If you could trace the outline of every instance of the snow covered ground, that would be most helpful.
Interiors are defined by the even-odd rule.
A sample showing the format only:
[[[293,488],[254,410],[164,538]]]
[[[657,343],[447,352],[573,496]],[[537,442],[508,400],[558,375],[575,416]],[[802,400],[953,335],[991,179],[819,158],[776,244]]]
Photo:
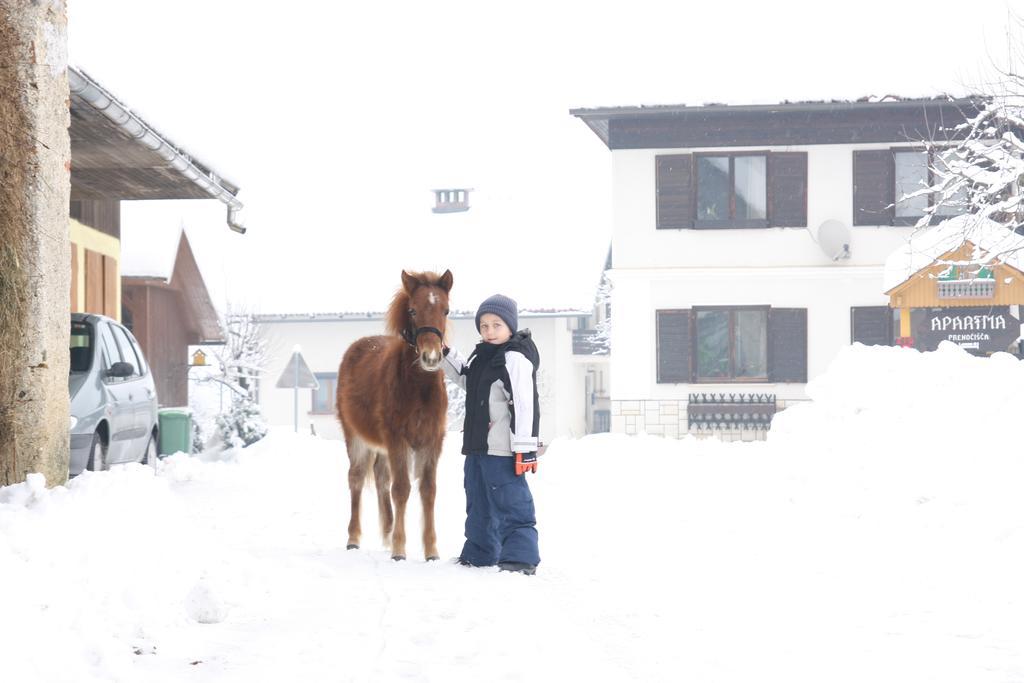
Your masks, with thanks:
[[[767,442],[744,444],[603,435],[552,443],[532,481],[538,509],[542,564],[535,578],[420,560],[418,512],[410,518],[410,561],[395,564],[381,544],[366,500],[363,551],[345,551],[348,501],[342,444],[279,430],[251,448],[206,459],[171,456],[156,470],[137,465],[82,475],[65,487],[48,490],[38,478],[0,490],[0,664],[4,681],[544,681],[548,680],[831,681],[1024,681],[1024,468],[1020,444],[1024,366],[1006,354],[982,361],[947,345],[932,355],[902,349],[854,347],[845,351],[809,389],[815,402],[780,413]],[[449,558],[460,552],[464,501],[456,433],[446,446],[439,483],[439,548]]]

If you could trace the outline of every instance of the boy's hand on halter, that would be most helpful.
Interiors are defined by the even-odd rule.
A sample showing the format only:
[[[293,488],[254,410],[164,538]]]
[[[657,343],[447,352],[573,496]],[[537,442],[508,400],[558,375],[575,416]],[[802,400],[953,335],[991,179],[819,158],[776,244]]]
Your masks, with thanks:
[[[537,452],[529,453],[515,453],[515,468],[517,477],[523,475],[527,472],[537,473]]]

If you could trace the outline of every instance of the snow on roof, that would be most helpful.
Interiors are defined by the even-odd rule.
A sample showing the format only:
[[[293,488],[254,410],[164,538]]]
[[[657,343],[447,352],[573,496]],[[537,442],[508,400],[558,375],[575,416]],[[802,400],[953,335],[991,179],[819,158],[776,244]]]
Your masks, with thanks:
[[[157,278],[170,282],[184,226],[144,224],[137,223],[131,224],[123,223],[121,229],[121,276],[126,277],[144,277]]]
[[[884,291],[888,292],[937,260],[945,254],[962,246],[968,242],[975,246],[975,253],[971,260],[962,264],[976,264],[994,258],[1018,270],[1024,271],[1024,237],[987,218],[970,215],[962,215],[950,218],[937,225],[915,231],[907,242],[887,257],[884,274]]]
[[[796,108],[807,107],[811,108],[879,104],[902,104],[935,103],[950,101],[953,95],[941,94],[906,96],[892,94],[878,95],[870,94],[852,98],[848,97],[836,97],[814,96],[783,99],[773,98],[740,98],[725,101],[721,100],[668,104],[642,104],[638,105],[585,107],[573,109],[571,113],[578,113],[588,115],[612,115],[667,114],[696,109],[740,109],[750,107],[791,107]],[[961,97],[972,99],[980,96],[968,94]]]
[[[315,247],[318,256],[331,253],[330,277],[335,279],[326,286],[308,286],[301,296],[266,296],[260,305],[262,311],[315,313],[385,311],[394,292],[401,287],[400,271],[441,273],[450,268],[454,279],[450,303],[454,310],[476,310],[478,303],[498,292],[513,298],[521,311],[588,311],[593,306],[609,244],[598,226],[588,240],[581,239],[579,227],[566,225],[578,211],[556,193],[545,191],[538,197],[522,196],[513,191],[476,190],[469,195],[469,211],[453,213],[432,213],[433,196],[425,192],[418,196],[398,196],[386,201],[387,211],[380,211],[381,204],[368,200],[342,213],[346,230],[318,235]],[[357,230],[362,236],[359,243],[347,236]]]
[[[382,320],[387,314],[383,311],[346,311],[330,313],[260,313],[252,316],[258,322],[331,322],[377,320]],[[589,315],[591,311],[576,309],[547,309],[543,310],[529,309],[519,309],[519,317],[524,318],[579,317]],[[448,317],[452,319],[473,319],[476,311],[462,310],[452,310]]]

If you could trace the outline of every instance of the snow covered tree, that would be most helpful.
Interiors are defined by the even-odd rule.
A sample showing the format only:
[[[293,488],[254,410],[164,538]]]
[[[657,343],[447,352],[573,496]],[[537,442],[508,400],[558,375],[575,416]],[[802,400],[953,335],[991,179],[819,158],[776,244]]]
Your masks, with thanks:
[[[447,430],[461,430],[464,425],[466,392],[457,384],[445,379],[448,398],[447,425]]]
[[[596,296],[596,308],[607,312],[603,315],[598,315],[599,319],[596,325],[596,331],[593,340],[598,349],[595,353],[605,353],[610,352],[611,341],[612,319],[610,312],[610,304],[613,285],[604,271]]]
[[[937,218],[964,213],[980,219],[976,221],[964,221],[965,231],[969,232],[972,225],[992,225],[984,218],[1015,232],[1024,232],[1024,196],[1021,191],[1024,180],[1024,76],[1011,66],[1024,61],[1024,42],[1007,37],[1010,45],[1009,68],[997,70],[998,75],[974,100],[976,111],[965,112],[965,121],[946,130],[950,139],[946,141],[927,141],[932,181],[930,186],[909,194],[904,199],[922,196],[930,197],[929,205],[916,225],[919,230],[936,222]],[[1006,259],[1007,254],[987,254],[984,258]]]
[[[929,188],[910,194],[908,198],[924,194],[932,195],[932,200],[917,224],[918,228],[927,226],[935,215],[964,212],[992,220],[1014,231],[1024,224],[1024,203],[1020,192],[1024,167],[1024,82],[1014,76],[1010,85],[1021,92],[1008,91],[985,97],[979,103],[979,111],[951,130],[955,137],[964,136],[952,146],[932,141],[927,143],[934,160],[931,167],[934,182]]]
[[[230,391],[230,401],[227,409],[216,416],[216,426],[220,439],[226,447],[244,447],[256,442],[266,436],[267,426],[258,405],[256,395],[256,383],[267,358],[267,343],[258,325],[251,314],[234,311],[229,304],[224,323],[226,342],[224,346],[214,352],[219,371],[204,378],[200,382],[217,382]]]

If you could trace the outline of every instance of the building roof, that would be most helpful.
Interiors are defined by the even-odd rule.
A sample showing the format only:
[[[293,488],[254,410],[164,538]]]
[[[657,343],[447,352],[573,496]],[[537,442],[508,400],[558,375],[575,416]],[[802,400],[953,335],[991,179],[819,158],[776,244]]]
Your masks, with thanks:
[[[457,213],[432,213],[433,197],[429,191],[368,202],[340,202],[337,217],[326,219],[324,239],[302,243],[304,249],[321,253],[334,251],[338,257],[326,272],[310,272],[311,284],[298,302],[284,285],[257,302],[261,313],[292,312],[328,314],[385,310],[401,283],[401,270],[443,272],[449,268],[455,278],[450,299],[452,310],[474,310],[481,301],[498,292],[516,299],[521,311],[589,311],[593,307],[609,242],[604,235],[592,239],[566,228],[568,222],[589,214],[576,209],[555,191],[541,193],[535,198],[507,191],[480,189],[471,194],[471,210]],[[299,280],[292,274],[281,284]],[[275,273],[273,263],[268,263],[268,273]]]
[[[201,343],[215,343],[225,341],[219,317],[194,256],[186,232],[180,227],[176,230],[164,230],[135,227],[122,231],[122,255],[121,266],[122,282],[125,287],[139,286],[173,290],[180,294],[185,319],[180,322],[194,332]]]
[[[270,313],[256,314],[251,317],[256,321],[263,323],[288,323],[369,321],[384,320],[386,313],[382,311],[367,311],[363,312],[313,313]],[[520,309],[519,314],[520,318],[534,318],[587,317],[591,312],[577,309]],[[475,319],[475,311],[451,311],[448,317],[454,319]]]
[[[230,227],[244,233],[234,216],[244,206],[236,197],[239,187],[157,131],[84,72],[69,66],[71,124],[69,128],[72,160],[71,199],[216,199],[228,206]]]
[[[906,243],[889,255],[885,263],[883,289],[887,294],[946,255],[967,244],[974,247],[974,257],[964,265],[981,265],[995,259],[1019,271],[1024,271],[1024,237],[989,219],[971,215],[961,215],[946,220],[938,225],[917,230]]]
[[[831,128],[830,136],[847,134],[851,141],[876,141],[892,139],[892,131],[918,118],[922,111],[973,112],[984,99],[979,96],[952,98],[945,96],[923,97],[903,97],[888,95],[880,98],[872,96],[852,100],[786,101],[774,103],[740,104],[709,103],[695,106],[686,104],[623,106],[570,109],[569,113],[581,119],[610,149],[623,148],[655,147],[663,143],[662,139],[636,139],[637,127],[654,128],[669,142],[664,146],[699,146],[695,144],[672,144],[674,130],[682,125],[697,125],[709,121],[720,122],[752,117],[764,120],[765,116],[794,128],[805,127],[819,122]],[[880,126],[871,118],[881,114],[885,116],[889,125]],[[749,144],[762,144],[762,137],[755,134]],[[869,131],[846,131],[852,125]],[[802,140],[795,138],[784,142],[799,144]],[[740,144],[748,141],[740,135]],[[810,136],[808,142],[819,141]]]
[[[181,241],[185,239],[183,226],[172,227],[164,225],[123,225],[122,229],[120,266],[122,277],[130,277],[156,279],[166,282],[171,281]]]

